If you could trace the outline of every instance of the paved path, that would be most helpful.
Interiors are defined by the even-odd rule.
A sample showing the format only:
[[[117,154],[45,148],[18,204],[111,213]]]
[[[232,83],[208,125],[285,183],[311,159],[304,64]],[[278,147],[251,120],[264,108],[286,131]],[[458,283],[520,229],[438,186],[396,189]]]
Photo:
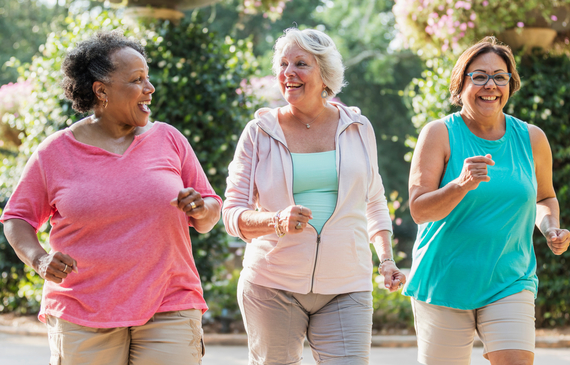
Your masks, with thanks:
[[[29,336],[0,333],[0,365],[46,365],[49,360],[49,350],[46,336]],[[203,365],[247,365],[247,348],[243,346],[212,346],[207,346],[207,353],[203,360]],[[416,365],[416,348],[385,348],[373,347],[371,354],[371,365]],[[570,348],[563,348],[551,349],[539,348],[536,352],[535,365],[570,365]],[[489,365],[489,362],[482,357],[482,348],[478,347],[473,350],[472,365]],[[303,365],[315,365],[309,348],[305,348]]]

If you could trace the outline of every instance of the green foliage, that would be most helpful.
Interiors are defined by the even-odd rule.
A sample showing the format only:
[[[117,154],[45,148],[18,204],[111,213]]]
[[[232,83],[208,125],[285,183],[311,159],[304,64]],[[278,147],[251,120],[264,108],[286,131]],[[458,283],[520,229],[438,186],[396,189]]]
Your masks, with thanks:
[[[241,270],[235,269],[228,273],[224,267],[217,267],[216,279],[204,285],[204,291],[208,296],[209,316],[213,318],[219,318],[223,315],[234,320],[241,320],[241,316],[237,300],[237,288]]]
[[[256,66],[255,60],[251,51],[252,45],[248,40],[235,40],[229,37],[217,36],[210,31],[200,18],[185,19],[177,27],[167,21],[151,22],[129,29],[114,14],[94,10],[87,16],[66,18],[61,31],[52,33],[30,65],[18,67],[20,74],[31,83],[32,93],[19,113],[6,115],[4,119],[13,127],[21,131],[22,140],[17,155],[5,156],[0,165],[0,201],[6,201],[14,187],[29,156],[46,136],[83,118],[72,110],[69,102],[63,98],[60,83],[62,76],[60,67],[67,50],[98,31],[123,28],[127,36],[133,36],[142,41],[148,53],[150,79],[156,88],[152,103],[153,119],[169,123],[179,129],[190,141],[210,181],[218,194],[222,194],[225,188],[225,177],[239,134],[257,106],[257,102],[250,96],[237,92],[242,82],[250,76]],[[227,255],[226,233],[219,223],[210,233],[199,235],[191,229],[194,256],[202,281],[206,284],[215,278],[214,268],[222,263]],[[19,282],[17,296],[24,311],[36,309],[39,286],[27,286]],[[0,242],[1,264],[18,269],[16,280],[23,279],[27,269],[22,272],[19,262],[4,241]],[[14,280],[3,286],[10,293],[2,293],[4,299],[15,293]],[[47,227],[40,235],[41,243],[47,240]],[[2,276],[11,277],[11,271],[2,270]]]
[[[548,137],[553,156],[553,183],[559,201],[561,228],[570,228],[570,58],[566,55],[552,55],[536,53],[530,56],[517,56],[518,71],[521,77],[521,89],[511,97],[505,108],[505,112],[529,123],[535,124],[543,130]],[[536,306],[537,326],[548,326],[569,325],[570,281],[567,274],[568,258],[569,252],[557,257],[550,251],[542,234],[537,229],[534,238],[537,261],[537,269],[540,285]],[[443,59],[428,61],[431,68],[422,73],[422,79],[415,79],[407,92],[408,101],[415,114],[414,125],[419,129],[432,120],[439,119],[448,114],[455,111],[447,100],[449,96],[448,88],[451,70],[453,66],[452,59]],[[413,146],[414,140],[408,142]]]

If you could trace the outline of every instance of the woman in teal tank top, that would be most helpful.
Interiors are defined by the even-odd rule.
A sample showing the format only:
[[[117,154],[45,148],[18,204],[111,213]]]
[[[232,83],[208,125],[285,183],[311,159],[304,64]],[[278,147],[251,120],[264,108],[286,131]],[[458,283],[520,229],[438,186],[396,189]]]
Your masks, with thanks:
[[[532,364],[534,356],[534,301],[538,286],[532,236],[535,223],[545,236],[552,251],[558,256],[567,250],[570,240],[570,232],[559,227],[559,208],[552,182],[552,158],[547,138],[540,129],[503,113],[503,109],[511,95],[520,88],[520,80],[512,53],[508,47],[497,44],[496,38],[488,37],[464,52],[453,69],[450,89],[452,102],[462,107],[461,111],[428,124],[421,132],[412,163],[410,177],[410,211],[419,228],[413,251],[412,271],[403,293],[412,297],[418,343],[418,361],[424,364],[469,364],[475,330],[484,343],[484,355],[493,364]]]

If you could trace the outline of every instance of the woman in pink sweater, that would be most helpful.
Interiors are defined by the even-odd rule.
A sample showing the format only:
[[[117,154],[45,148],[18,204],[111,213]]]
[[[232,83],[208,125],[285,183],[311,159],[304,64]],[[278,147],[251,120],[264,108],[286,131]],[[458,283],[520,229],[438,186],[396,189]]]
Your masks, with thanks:
[[[380,260],[386,288],[394,292],[405,279],[394,263],[390,240],[392,227],[381,178],[378,173],[376,143],[372,126],[357,108],[349,108],[328,100],[340,91],[343,85],[343,67],[340,54],[329,36],[315,30],[288,29],[275,45],[274,68],[279,86],[288,105],[280,108],[259,110],[241,135],[229,172],[223,216],[228,233],[241,238],[248,243],[238,287],[238,300],[247,332],[250,351],[250,364],[301,364],[304,337],[308,339],[316,362],[331,364],[368,364],[372,324],[372,258],[370,242],[374,245]]]
[[[134,364],[199,364],[202,356],[201,315],[207,308],[192,253],[188,224],[200,232],[209,232],[219,219],[222,202],[210,185],[189,143],[175,128],[163,123],[149,121],[150,107],[154,88],[149,79],[144,49],[139,43],[127,39],[119,33],[102,33],[81,43],[67,55],[63,63],[65,93],[78,112],[94,111],[92,115],[48,137],[32,155],[1,219],[5,226],[5,234],[21,260],[38,272],[45,282],[39,319],[47,324],[51,351],[50,365],[105,364],[121,365]],[[50,242],[51,251],[47,254],[38,241],[36,232],[49,218],[51,223]]]

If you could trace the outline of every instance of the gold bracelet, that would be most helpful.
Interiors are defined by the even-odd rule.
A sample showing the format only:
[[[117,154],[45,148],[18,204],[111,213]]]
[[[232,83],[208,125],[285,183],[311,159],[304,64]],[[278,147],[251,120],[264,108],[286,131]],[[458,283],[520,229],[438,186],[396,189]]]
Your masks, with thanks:
[[[278,210],[273,219],[273,224],[275,229],[276,235],[280,238],[286,235],[285,234],[285,233],[281,228],[279,224],[280,212],[281,214],[282,210]]]

